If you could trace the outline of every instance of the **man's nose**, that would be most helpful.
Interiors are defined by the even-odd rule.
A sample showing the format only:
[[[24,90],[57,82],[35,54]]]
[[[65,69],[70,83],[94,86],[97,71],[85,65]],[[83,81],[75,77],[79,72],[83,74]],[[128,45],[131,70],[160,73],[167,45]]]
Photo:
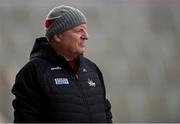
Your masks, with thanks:
[[[89,38],[87,31],[84,31],[81,37],[82,39],[87,40],[88,40],[88,36]]]

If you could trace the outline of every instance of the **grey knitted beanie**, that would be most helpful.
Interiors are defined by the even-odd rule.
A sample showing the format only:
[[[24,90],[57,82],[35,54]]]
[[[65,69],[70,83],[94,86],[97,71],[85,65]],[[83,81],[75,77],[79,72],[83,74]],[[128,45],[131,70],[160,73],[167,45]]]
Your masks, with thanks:
[[[83,13],[79,10],[75,8],[68,6],[63,5],[56,7],[51,10],[47,16],[45,22],[45,35],[50,41],[52,37],[53,37],[55,33],[61,32],[61,33],[76,26],[81,24],[85,24],[87,22],[86,19],[86,18]]]

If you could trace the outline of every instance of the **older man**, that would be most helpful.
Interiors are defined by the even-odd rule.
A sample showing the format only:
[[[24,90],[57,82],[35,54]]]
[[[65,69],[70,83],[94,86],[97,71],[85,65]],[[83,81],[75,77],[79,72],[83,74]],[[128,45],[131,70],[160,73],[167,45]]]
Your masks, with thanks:
[[[16,97],[13,102],[14,112],[14,122],[70,122],[74,123],[85,122],[112,122],[111,106],[109,101],[106,99],[105,88],[103,79],[102,74],[98,67],[91,61],[83,56],[88,38],[87,28],[86,23],[86,19],[82,12],[72,7],[62,5],[52,9],[47,16],[45,23],[46,33],[46,37],[37,38],[30,56],[30,60],[19,72],[16,77],[16,80],[12,90],[12,92]]]

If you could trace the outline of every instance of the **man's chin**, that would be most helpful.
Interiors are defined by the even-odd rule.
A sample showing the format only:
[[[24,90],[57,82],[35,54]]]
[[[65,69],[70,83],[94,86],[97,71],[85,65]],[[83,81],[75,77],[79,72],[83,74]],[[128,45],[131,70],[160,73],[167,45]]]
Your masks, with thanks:
[[[81,51],[79,51],[79,55],[84,54],[85,50]]]
[[[85,47],[81,49],[80,52],[81,54],[85,52]]]

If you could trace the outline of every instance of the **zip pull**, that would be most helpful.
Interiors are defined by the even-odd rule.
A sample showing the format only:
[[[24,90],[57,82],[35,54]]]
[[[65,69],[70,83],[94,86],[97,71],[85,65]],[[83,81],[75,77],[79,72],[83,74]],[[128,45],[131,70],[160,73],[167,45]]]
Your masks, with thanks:
[[[77,81],[79,78],[77,74],[76,74],[75,74]]]

